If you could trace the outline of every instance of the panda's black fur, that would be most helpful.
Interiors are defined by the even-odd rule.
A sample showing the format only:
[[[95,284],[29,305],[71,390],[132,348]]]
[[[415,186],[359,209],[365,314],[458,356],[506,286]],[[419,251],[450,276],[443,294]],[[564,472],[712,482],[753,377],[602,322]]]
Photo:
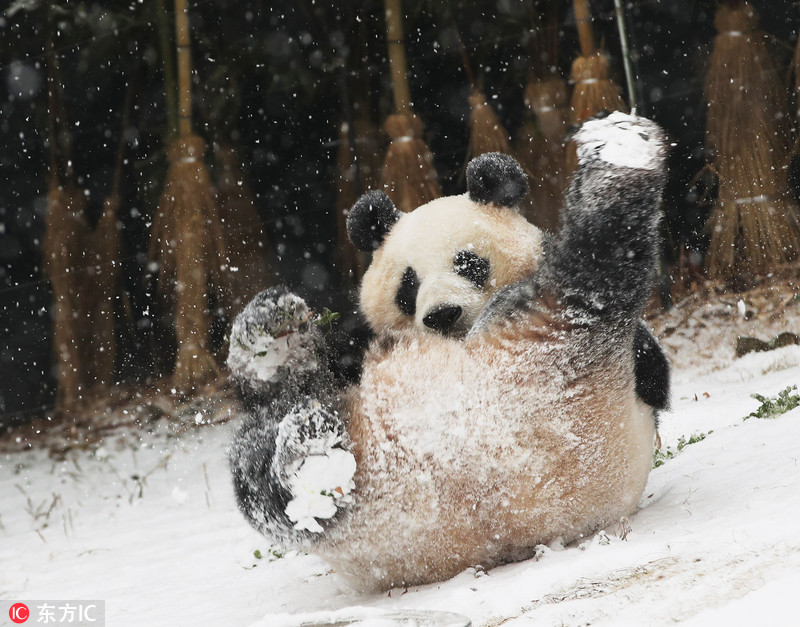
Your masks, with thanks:
[[[470,564],[492,565],[529,556],[535,545],[561,535],[567,542],[615,521],[635,508],[652,462],[653,424],[634,412],[634,388],[650,395],[652,386],[634,383],[634,337],[643,345],[642,361],[659,365],[659,352],[640,333],[639,320],[653,284],[659,245],[659,201],[664,182],[664,141],[656,125],[632,116],[614,114],[601,123],[587,122],[577,136],[579,165],[568,195],[561,233],[545,240],[544,259],[533,275],[496,293],[463,340],[404,333],[378,335],[367,356],[361,385],[347,390],[337,387],[328,368],[324,336],[309,320],[299,298],[277,288],[258,295],[234,323],[228,364],[249,410],[229,452],[237,501],[248,522],[275,542],[319,553],[358,586],[371,589],[425,583],[453,576]],[[472,168],[472,178],[481,180],[479,199],[502,205],[522,193],[506,165],[489,161],[490,169]],[[397,217],[381,195],[374,193],[369,201],[378,227],[361,232],[363,244],[377,248]],[[300,477],[307,481],[333,481],[304,500]],[[294,351],[300,351],[306,359],[290,361]],[[305,470],[323,468],[317,476]]]
[[[468,165],[466,171],[466,178],[469,197],[474,201],[480,204],[492,204],[508,207],[516,207],[528,193],[529,189],[528,179],[524,171],[517,161],[507,155],[499,153],[487,153],[474,158]]]
[[[394,224],[399,218],[399,212],[386,193],[378,190],[372,190],[364,194],[348,214],[346,226],[351,240],[361,251],[373,251],[379,248],[384,238]]]
[[[416,312],[416,299],[420,284],[419,279],[415,271],[412,267],[407,267],[404,272],[394,298],[395,302],[402,313],[409,316],[413,316]]]
[[[637,396],[650,406],[657,410],[664,410],[668,408],[670,396],[670,365],[659,343],[645,324],[641,322],[638,326],[634,338],[635,362],[635,379]]]

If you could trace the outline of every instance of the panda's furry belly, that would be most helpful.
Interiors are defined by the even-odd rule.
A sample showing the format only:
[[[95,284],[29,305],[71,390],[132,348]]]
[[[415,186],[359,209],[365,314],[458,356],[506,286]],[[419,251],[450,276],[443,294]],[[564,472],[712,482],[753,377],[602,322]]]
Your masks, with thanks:
[[[347,401],[348,429],[356,446],[356,504],[344,522],[317,547],[319,553],[360,588],[371,589],[414,585],[447,579],[474,565],[490,566],[531,556],[535,546],[561,537],[566,543],[619,520],[634,511],[651,466],[654,429],[650,410],[635,399],[631,359],[609,354],[594,363],[581,363],[579,340],[516,342],[511,350],[500,342],[467,344],[434,337],[402,336],[393,349],[366,362],[362,384]]]

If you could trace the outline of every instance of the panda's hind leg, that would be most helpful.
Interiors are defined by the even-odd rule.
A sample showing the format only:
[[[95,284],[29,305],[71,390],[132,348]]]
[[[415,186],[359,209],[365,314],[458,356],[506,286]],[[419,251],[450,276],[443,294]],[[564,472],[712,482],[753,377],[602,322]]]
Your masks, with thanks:
[[[639,320],[634,337],[634,357],[635,387],[637,396],[647,404],[654,409],[654,417],[660,411],[667,409],[669,405],[670,385],[670,367],[667,358],[657,340],[652,334],[643,321]]]

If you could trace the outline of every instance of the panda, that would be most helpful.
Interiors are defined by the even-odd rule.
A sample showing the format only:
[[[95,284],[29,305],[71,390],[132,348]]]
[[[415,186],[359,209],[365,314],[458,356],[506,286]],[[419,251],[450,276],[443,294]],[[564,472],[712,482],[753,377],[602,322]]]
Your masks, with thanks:
[[[634,512],[651,468],[655,428],[650,412],[641,411],[636,397],[634,342],[642,312],[653,284],[659,245],[660,201],[665,179],[665,141],[656,124],[632,115],[615,113],[585,122],[575,133],[579,164],[567,194],[562,228],[556,237],[544,238],[536,270],[497,290],[481,308],[462,337],[386,325],[369,346],[359,384],[342,388],[332,374],[323,331],[305,302],[284,288],[272,288],[256,296],[233,322],[228,363],[247,412],[229,451],[236,501],[247,520],[275,543],[318,554],[360,590],[382,590],[445,580],[476,564],[487,568],[533,555],[536,546],[558,538],[571,543]],[[386,197],[372,194],[359,204],[362,242],[381,252],[403,220]],[[472,166],[476,203],[505,207],[518,193],[515,176],[492,160]],[[464,257],[470,276],[486,276],[485,266]]]
[[[408,328],[456,337],[464,337],[483,308],[500,288],[515,283],[534,272],[541,258],[543,237],[550,237],[520,215],[516,207],[529,194],[527,176],[514,159],[501,153],[487,153],[473,159],[466,170],[467,194],[434,200],[407,214],[394,214],[391,202],[383,192],[376,191],[365,194],[348,214],[347,228],[349,239],[360,250],[374,255],[364,275],[359,293],[361,313],[373,333]],[[638,398],[651,408],[656,422],[660,411],[668,408],[670,384],[670,368],[665,354],[645,323],[637,325],[634,343],[636,390]],[[384,221],[393,221],[390,236],[374,226],[374,212],[382,212]],[[505,185],[499,190],[488,190],[482,180],[490,170],[493,179],[502,179]]]

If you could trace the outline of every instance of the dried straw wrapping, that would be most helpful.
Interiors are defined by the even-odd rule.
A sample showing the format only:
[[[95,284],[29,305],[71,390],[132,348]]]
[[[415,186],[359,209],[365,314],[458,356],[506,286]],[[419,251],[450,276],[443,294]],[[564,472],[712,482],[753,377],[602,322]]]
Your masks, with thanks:
[[[577,124],[604,110],[613,111],[627,111],[627,107],[622,98],[620,87],[611,80],[609,63],[607,58],[600,50],[589,56],[580,56],[573,62],[571,70],[571,80],[575,83],[571,101],[571,123]]]
[[[706,262],[710,277],[724,279],[765,272],[796,257],[800,235],[797,207],[789,192],[786,167],[788,162],[786,131],[782,122],[787,116],[785,97],[777,71],[763,34],[757,31],[757,15],[749,4],[741,3],[734,5],[720,5],[714,22],[720,32],[715,40],[705,84],[707,111],[706,143],[712,165],[718,176],[718,195],[707,224],[712,236]]]
[[[536,117],[521,128],[517,143],[517,154],[530,172],[531,190],[529,198],[523,209],[528,220],[543,229],[554,231],[559,227],[559,215],[566,183],[567,168],[565,142],[569,113],[567,85],[562,78],[554,76],[540,80],[533,80],[526,86],[525,103]]]
[[[381,184],[396,206],[404,212],[409,212],[421,205],[441,196],[441,191],[431,152],[422,139],[422,124],[414,114],[396,113],[388,117],[384,127],[391,140],[386,156],[381,176]]]
[[[226,263],[225,245],[221,229],[216,194],[203,159],[205,152],[205,144],[202,138],[194,134],[176,139],[168,149],[169,167],[155,218],[149,248],[149,258],[159,264],[158,280],[162,294],[170,294],[175,282],[180,240],[185,234],[191,219],[196,214],[203,217],[201,232],[202,258],[194,259],[191,263],[202,263],[209,267],[214,279],[225,279],[222,268]],[[221,286],[225,281],[220,281],[217,286]]]
[[[559,76],[552,76],[541,80],[535,80],[528,83],[525,92],[525,104],[535,113],[539,129],[543,137],[555,141],[562,140],[566,135],[569,112],[569,96],[566,82]]]
[[[206,143],[197,135],[188,135],[175,140],[168,150],[170,164],[155,219],[149,249],[149,258],[159,264],[158,291],[171,303],[175,303],[176,334],[180,346],[174,374],[176,384],[185,391],[219,373],[207,351],[206,340],[210,327],[209,296],[213,287],[220,302],[224,302],[229,279],[228,266],[215,192],[203,160]],[[191,359],[186,357],[191,350],[198,351]]]
[[[203,240],[203,217],[195,212],[186,225],[186,233],[180,242],[178,254],[182,261],[177,267],[177,308],[179,313],[176,317],[176,335],[178,343],[178,350],[173,379],[174,386],[179,390],[188,391],[219,376],[220,372],[207,347],[207,340],[210,324],[207,302],[207,270],[202,263],[188,263],[182,260],[202,259],[206,253],[206,246]]]
[[[467,155],[467,161],[482,154],[490,152],[499,152],[505,154],[512,154],[512,149],[508,132],[503,126],[494,110],[486,101],[485,95],[474,87],[468,99],[471,111],[469,123],[470,133]]]
[[[800,38],[798,38],[792,61],[792,72],[794,79],[793,86],[793,96],[795,120],[800,120]],[[798,150],[798,142],[800,142],[800,135],[798,135],[793,151],[795,154]]]

